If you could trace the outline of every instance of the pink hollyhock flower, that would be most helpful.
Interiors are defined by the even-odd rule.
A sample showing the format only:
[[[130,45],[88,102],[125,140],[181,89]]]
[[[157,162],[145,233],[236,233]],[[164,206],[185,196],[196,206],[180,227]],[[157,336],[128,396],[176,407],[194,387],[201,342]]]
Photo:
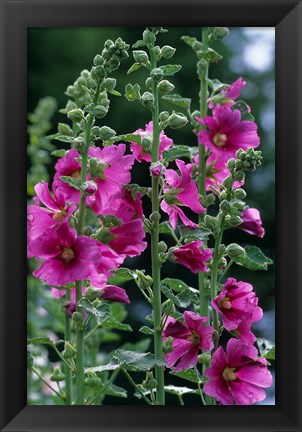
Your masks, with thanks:
[[[248,233],[248,234],[255,235],[261,238],[263,238],[265,233],[265,231],[262,225],[262,222],[259,210],[255,208],[247,208],[249,209],[243,211],[242,214],[241,218],[243,222],[242,224],[238,226],[238,228]]]
[[[179,207],[180,206],[185,206],[189,208],[194,212],[199,214],[205,211],[205,210],[200,203],[197,187],[191,176],[190,169],[182,160],[177,159],[175,162],[180,171],[180,175],[175,171],[171,169],[167,169],[165,172],[165,177],[164,198],[161,203],[160,206],[163,211],[168,214],[171,225],[174,229],[176,229],[178,216],[179,216],[185,226],[194,227],[198,226],[194,222],[190,221]]]
[[[203,119],[195,118],[203,125],[207,126],[208,130],[202,130],[198,132],[199,143],[204,144],[206,148],[213,152],[218,159],[226,161],[235,156],[236,151],[240,149],[246,150],[251,147],[255,148],[259,146],[260,142],[260,139],[257,133],[257,126],[254,122],[248,121],[241,121],[241,114],[239,110],[231,110],[230,107],[217,104],[213,110],[213,116],[207,116]]]
[[[59,178],[62,176],[69,176],[79,180],[81,179],[81,164],[77,160],[80,156],[79,152],[73,148],[68,151],[66,155],[59,159],[58,160],[55,166],[56,172],[54,176],[54,181],[52,186],[54,193],[58,190],[65,195],[67,201],[69,201],[78,204],[80,199],[80,191],[70,186]]]
[[[235,331],[234,329],[231,333],[239,339],[240,339],[245,342],[252,345],[254,344],[256,340],[256,336],[252,333],[251,329],[252,323],[251,321],[244,321],[239,324],[239,325]]]
[[[205,374],[210,380],[203,387],[204,392],[209,396],[213,397],[223,405],[251,405],[265,399],[266,394],[263,388],[269,388],[272,384],[272,376],[267,367],[267,363],[266,359],[257,357],[258,353],[256,348],[241,341],[232,338],[227,343],[226,354],[221,346],[217,349],[212,358],[212,362],[210,367],[206,369]]]
[[[193,312],[187,311],[184,314],[184,323],[178,321],[171,317],[168,317],[163,333],[163,338],[173,337],[173,351],[165,355],[165,359],[167,363],[166,367],[170,368],[177,364],[174,371],[180,371],[195,366],[197,363],[199,350],[210,351],[214,347],[212,339],[214,328],[205,324],[208,320],[208,317],[202,317]]]
[[[209,103],[208,105],[210,109],[212,109],[216,103],[220,103],[222,105],[227,106],[231,106],[235,104],[234,100],[238,98],[240,95],[241,90],[246,84],[246,82],[241,78],[243,77],[239,77],[236,81],[229,86],[228,86],[224,88],[216,95],[211,99],[209,99]]]
[[[124,289],[116,286],[111,285],[107,285],[100,289],[100,298],[107,300],[115,301],[120,303],[129,304],[130,302],[129,298]]]
[[[45,281],[50,285],[57,285],[59,286],[79,280],[84,280],[88,278],[93,274],[97,273],[101,270],[106,270],[106,274],[109,274],[109,269],[116,269],[118,264],[116,254],[113,252],[112,256],[106,256],[108,247],[103,245],[91,238],[84,236],[80,236],[76,237],[75,231],[69,229],[66,224],[62,224],[57,230],[48,230],[41,234],[39,238],[32,242],[31,247],[34,256],[45,259],[43,263],[38,269],[33,272],[33,275]]]
[[[91,270],[90,275],[88,279],[90,279],[92,285],[98,287],[104,286],[107,281],[108,277],[111,276],[110,271],[115,270],[122,264],[125,258],[125,255],[120,255],[113,250],[113,249],[108,246],[97,241],[96,245],[102,258],[95,265],[91,266]]]
[[[150,162],[152,161],[151,154],[151,148],[149,152],[144,150],[142,146],[137,143],[133,142],[130,145],[131,150],[136,160],[140,162],[143,160]],[[163,131],[160,132],[159,155],[161,159],[163,151],[168,150],[173,144],[173,140],[169,138],[165,135]],[[133,134],[140,135],[143,140],[143,138],[148,138],[152,143],[153,137],[153,123],[151,120],[145,127],[145,129],[137,129]]]
[[[51,196],[47,183],[43,181],[35,186],[37,197],[46,207],[40,207],[37,199],[35,205],[28,205],[28,237],[29,255],[31,255],[30,248],[30,243],[38,237],[46,230],[56,227],[63,223],[67,222],[76,209],[76,206],[67,204],[64,195],[58,191],[55,192],[54,197]]]
[[[224,327],[228,330],[236,330],[240,324],[246,321],[252,323],[258,321],[262,318],[263,313],[262,309],[258,306],[258,300],[251,284],[241,281],[237,282],[235,278],[228,278],[221,291],[218,296],[213,299],[211,303],[213,308],[220,313]]]
[[[201,248],[204,243],[199,240],[194,241],[181,246],[173,249],[172,254],[172,259],[190,269],[194,274],[200,271],[207,272],[206,262],[212,258],[212,251],[209,249],[203,249]]]

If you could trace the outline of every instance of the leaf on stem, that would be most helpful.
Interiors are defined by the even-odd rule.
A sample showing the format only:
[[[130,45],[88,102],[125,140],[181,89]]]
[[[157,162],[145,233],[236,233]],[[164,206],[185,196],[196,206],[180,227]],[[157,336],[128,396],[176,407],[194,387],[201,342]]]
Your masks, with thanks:
[[[268,265],[272,265],[274,263],[271,259],[264,255],[262,251],[258,247],[254,246],[245,246],[245,253],[234,258],[233,259],[236,264],[242,266],[251,270],[268,270]]]
[[[165,100],[179,107],[183,108],[188,111],[190,111],[191,101],[191,99],[189,98],[185,98],[177,94],[172,94],[174,95],[164,95],[161,100]]]

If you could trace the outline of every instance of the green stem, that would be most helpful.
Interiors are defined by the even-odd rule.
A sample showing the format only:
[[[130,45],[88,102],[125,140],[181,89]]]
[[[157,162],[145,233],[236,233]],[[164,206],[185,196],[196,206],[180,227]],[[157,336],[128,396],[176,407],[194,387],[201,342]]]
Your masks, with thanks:
[[[66,397],[65,401],[66,405],[71,405],[72,401],[72,389],[71,374],[71,370],[65,363],[65,389]],[[66,312],[65,313],[65,341],[71,342],[71,333],[70,318]],[[66,300],[69,301],[71,300],[71,290],[66,290]]]
[[[123,369],[123,372],[128,380],[131,384],[138,392],[146,402],[148,405],[152,405],[151,401],[150,401],[140,389],[125,369]]]
[[[198,189],[199,193],[202,197],[204,199],[206,195],[206,170],[205,147],[203,144],[199,144],[198,147],[199,158],[198,173]],[[205,272],[199,272],[198,277],[199,290],[200,308],[200,315],[205,316],[209,315],[209,309],[207,291],[206,286],[207,278]],[[199,97],[200,105],[200,115],[203,119],[207,114],[208,80],[208,63],[206,69],[204,76],[200,80],[200,93]],[[204,27],[202,30],[202,51],[206,52],[208,49],[208,27]],[[204,222],[205,213],[201,213],[199,216],[199,222]],[[202,124],[202,129],[205,128]]]
[[[223,272],[219,278],[218,282],[220,283],[224,278],[231,267],[233,265],[234,261],[235,260],[231,259],[230,260]]]
[[[92,366],[95,366],[97,363],[97,353],[98,349],[97,342],[97,337],[94,337],[93,339],[93,343],[91,349],[91,362]],[[93,328],[94,328],[98,326],[97,322],[97,318],[95,316],[92,318],[92,322]],[[93,335],[96,336],[96,335],[97,334]],[[85,341],[85,338],[84,339]]]
[[[93,405],[93,403],[97,401],[104,393],[111,384],[113,383],[120,371],[120,368],[117,368],[112,374],[110,378],[105,385],[95,397],[89,404],[89,405]]]
[[[159,260],[159,253],[158,249],[159,237],[159,177],[152,176],[152,213],[156,216],[152,222],[151,239],[152,274],[153,280],[153,299],[154,321],[154,342],[155,358],[162,360],[163,358],[162,341],[162,331],[160,327],[161,321],[161,299],[160,278],[161,266]],[[159,140],[160,136],[159,115],[159,98],[157,84],[154,80],[152,86],[152,92],[154,96],[154,108],[152,113],[153,127],[152,160],[152,162],[157,162],[159,158]],[[156,366],[155,369],[156,380],[158,384],[157,386],[156,397],[158,405],[165,405],[164,378],[164,370],[162,366]],[[156,67],[156,59],[154,51],[154,47],[150,48],[151,64],[152,69]]]

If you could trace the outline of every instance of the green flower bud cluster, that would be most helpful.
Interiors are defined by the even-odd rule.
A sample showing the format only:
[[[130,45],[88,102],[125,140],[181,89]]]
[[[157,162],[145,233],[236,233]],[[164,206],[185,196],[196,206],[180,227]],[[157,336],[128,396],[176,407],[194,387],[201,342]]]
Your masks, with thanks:
[[[108,74],[115,70],[119,67],[121,60],[128,57],[128,51],[130,45],[126,44],[120,37],[114,42],[110,39],[105,42],[104,48],[102,52],[102,56],[104,60],[104,67],[107,73]]]
[[[213,42],[220,39],[223,39],[228,36],[229,33],[229,29],[226,27],[210,27],[209,38],[209,42]]]

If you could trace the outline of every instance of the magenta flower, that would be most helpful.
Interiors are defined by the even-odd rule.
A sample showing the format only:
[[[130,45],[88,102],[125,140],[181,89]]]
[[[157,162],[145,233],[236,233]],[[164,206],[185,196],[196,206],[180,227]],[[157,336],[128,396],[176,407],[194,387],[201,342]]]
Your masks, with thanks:
[[[232,338],[227,343],[226,354],[221,346],[217,349],[212,358],[212,362],[210,367],[206,369],[205,374],[210,380],[203,387],[204,392],[209,396],[213,397],[223,405],[251,405],[265,399],[266,394],[263,388],[269,388],[272,384],[272,376],[267,367],[267,363],[266,359],[257,357],[258,353],[256,348],[241,341]]]
[[[217,104],[213,110],[213,117],[207,116],[203,119],[195,118],[203,125],[207,126],[208,130],[202,130],[198,133],[199,143],[204,144],[206,148],[216,155],[217,159],[226,161],[235,156],[236,151],[240,149],[246,150],[251,147],[255,148],[259,146],[260,142],[260,139],[257,133],[257,126],[254,122],[248,121],[241,121],[241,114],[239,110],[231,110],[230,107]]]
[[[125,255],[120,255],[107,245],[101,243],[97,241],[96,245],[102,258],[98,262],[91,267],[89,278],[93,286],[100,287],[104,286],[109,276],[113,276],[110,273],[111,270],[116,270],[123,262],[125,258]]]
[[[216,95],[211,99],[209,99],[209,103],[208,106],[212,109],[216,103],[220,103],[220,104],[225,106],[229,106],[229,107],[234,105],[235,101],[240,95],[241,90],[246,84],[246,82],[241,78],[243,77],[239,77],[236,81],[229,86],[225,88],[224,88]]]
[[[38,198],[46,207],[40,207],[37,198],[35,205],[29,205],[27,210],[28,218],[28,242],[29,254],[31,257],[30,246],[31,242],[41,235],[45,230],[57,227],[61,224],[67,222],[76,209],[76,206],[67,204],[64,195],[58,191],[54,192],[54,198],[50,193],[47,182],[42,181],[35,186],[35,190]]]
[[[181,246],[173,249],[172,254],[172,259],[190,269],[194,274],[200,271],[207,272],[206,262],[212,258],[212,251],[206,248],[202,249],[203,242],[199,240],[194,241]]]
[[[80,191],[70,186],[59,178],[62,176],[69,176],[79,180],[81,179],[81,164],[77,160],[80,156],[79,152],[73,148],[68,151],[66,155],[59,159],[56,164],[55,167],[56,172],[54,176],[54,181],[52,187],[55,193],[58,189],[66,198],[66,200],[77,204],[79,203],[80,195]]]
[[[114,301],[126,304],[129,304],[130,302],[129,298],[124,289],[116,286],[111,285],[107,285],[102,288],[100,288],[100,298],[107,300]]]
[[[199,350],[210,351],[214,347],[212,339],[214,328],[205,324],[208,320],[208,317],[202,317],[193,312],[187,311],[184,314],[184,323],[178,321],[171,317],[168,318],[163,331],[164,340],[169,337],[173,337],[173,351],[165,355],[165,359],[167,363],[166,367],[170,368],[177,364],[174,371],[180,371],[195,366],[197,363]]]
[[[99,270],[106,270],[105,274],[109,274],[108,266],[111,269],[117,269],[117,256],[106,257],[106,250],[104,248],[110,249],[91,238],[84,236],[80,236],[76,237],[75,231],[69,229],[66,224],[62,224],[57,230],[47,230],[31,243],[31,248],[34,256],[45,259],[43,263],[38,269],[33,272],[33,275],[45,281],[50,285],[55,285],[59,286],[79,280],[84,280],[90,278],[91,274],[99,273]]]
[[[177,159],[175,162],[180,171],[180,175],[175,171],[171,169],[167,169],[165,172],[165,177],[164,198],[161,203],[160,206],[163,211],[168,214],[171,225],[174,229],[176,229],[178,216],[186,226],[192,227],[196,227],[197,225],[186,217],[183,211],[178,206],[185,206],[189,208],[194,212],[199,214],[205,211],[205,210],[200,203],[197,187],[191,176],[190,167],[185,164],[182,160]]]
[[[252,323],[260,320],[263,315],[263,311],[258,305],[258,300],[251,284],[241,281],[237,282],[235,278],[228,278],[219,295],[213,299],[211,303],[213,308],[220,313],[224,327],[228,330],[236,330],[240,324],[246,321]]]
[[[137,143],[133,142],[130,145],[131,150],[136,160],[140,162],[143,160],[150,162],[152,161],[151,155],[151,151],[145,151],[142,146]],[[137,129],[133,134],[140,135],[143,140],[143,138],[148,138],[152,144],[153,136],[153,123],[151,120],[145,127],[145,129]],[[161,159],[163,151],[167,150],[173,145],[173,141],[165,135],[163,131],[160,132],[159,156]]]
[[[248,233],[248,234],[255,235],[261,238],[263,238],[265,233],[265,231],[262,225],[262,222],[259,210],[255,208],[247,208],[249,209],[243,211],[242,214],[241,218],[243,222],[242,224],[238,226],[238,228]]]
[[[234,329],[231,333],[239,339],[240,339],[245,342],[252,345],[254,344],[256,340],[256,336],[252,333],[251,328],[251,327],[253,323],[250,321],[244,321],[239,324],[239,325],[235,331]]]

